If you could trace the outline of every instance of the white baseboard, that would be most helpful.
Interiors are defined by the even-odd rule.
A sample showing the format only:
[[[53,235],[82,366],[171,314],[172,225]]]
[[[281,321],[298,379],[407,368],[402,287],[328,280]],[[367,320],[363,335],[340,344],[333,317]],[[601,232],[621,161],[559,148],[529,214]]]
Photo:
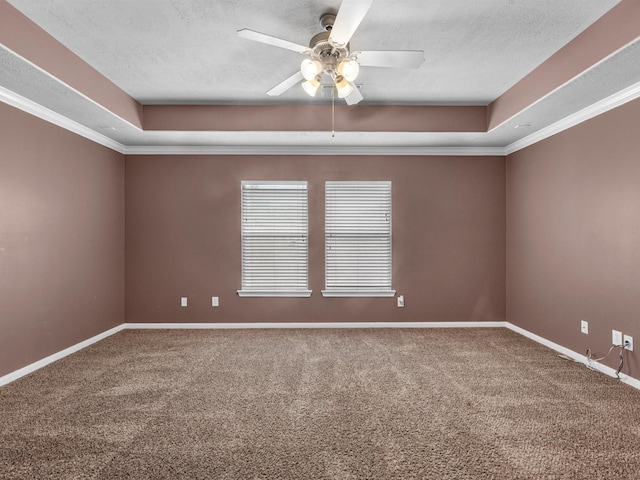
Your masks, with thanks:
[[[490,328],[505,327],[505,322],[496,322],[351,322],[319,322],[307,323],[303,322],[289,323],[124,323],[107,331],[10,373],[0,377],[0,387],[14,381],[51,363],[112,335],[120,331],[128,329],[267,329],[324,328],[467,328]]]
[[[505,322],[505,327],[536,342],[548,347],[574,360],[609,376],[616,377],[616,370],[600,363],[590,360],[585,356],[537,335],[508,322]],[[637,389],[640,389],[640,380],[634,378],[621,372],[619,376],[621,381]]]
[[[278,323],[125,323],[123,328],[130,329],[300,329],[304,328],[311,329],[345,329],[368,328],[492,328],[505,327],[505,322],[496,322],[312,322]]]
[[[0,386],[5,385],[39,369],[54,362],[104,339],[124,329],[124,324],[120,325],[102,333],[81,342],[56,353],[48,356],[40,360],[1,377],[0,378]]]
[[[4,376],[0,377],[0,386],[8,384],[53,362],[126,329],[289,329],[312,328],[316,329],[327,328],[335,329],[376,328],[506,328],[537,342],[607,375],[615,377],[615,370],[597,362],[589,361],[585,356],[571,350],[510,323],[502,321],[493,321],[483,322],[354,322],[272,323],[125,323],[22,368]],[[640,390],[640,381],[621,372],[620,381]]]

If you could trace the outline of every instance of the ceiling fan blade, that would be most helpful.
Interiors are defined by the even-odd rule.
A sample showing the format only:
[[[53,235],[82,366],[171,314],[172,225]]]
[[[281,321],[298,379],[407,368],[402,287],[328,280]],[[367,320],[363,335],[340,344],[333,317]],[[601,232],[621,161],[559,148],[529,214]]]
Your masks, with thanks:
[[[358,63],[362,66],[401,68],[417,68],[421,66],[424,61],[424,51],[367,51],[357,52],[355,55]]]
[[[354,105],[358,103],[363,100],[364,97],[362,95],[360,91],[356,86],[351,93],[347,96],[345,98],[346,103],[349,105]]]
[[[372,4],[374,0],[343,0],[334,22],[329,38],[329,42],[334,45],[344,46],[349,42],[352,36],[362,21]]]
[[[280,95],[298,83],[304,78],[301,72],[297,71],[296,73],[271,89],[267,93],[267,95],[272,96],[278,96]]]
[[[269,35],[247,29],[244,29],[236,31],[239,37],[274,46],[294,51],[303,54],[308,52],[309,48],[298,44]]]

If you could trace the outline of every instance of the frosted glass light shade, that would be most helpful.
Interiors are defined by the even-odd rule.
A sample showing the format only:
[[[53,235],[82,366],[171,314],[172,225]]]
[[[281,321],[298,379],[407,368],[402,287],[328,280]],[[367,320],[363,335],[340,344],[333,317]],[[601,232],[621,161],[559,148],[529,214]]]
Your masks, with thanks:
[[[301,66],[301,72],[303,76],[306,80],[310,80],[314,79],[317,75],[321,73],[322,69],[322,66],[320,62],[307,58],[302,61]]]
[[[302,87],[306,93],[310,96],[314,97],[316,94],[320,86],[320,81],[316,78],[312,78],[302,83]]]
[[[338,76],[335,80],[335,84],[338,94],[338,98],[343,98],[347,96],[352,92],[354,87],[353,84],[348,81],[342,76]]]
[[[338,66],[337,70],[339,75],[340,75],[349,82],[353,82],[357,77],[359,73],[359,63],[354,60],[347,60],[341,62]]]

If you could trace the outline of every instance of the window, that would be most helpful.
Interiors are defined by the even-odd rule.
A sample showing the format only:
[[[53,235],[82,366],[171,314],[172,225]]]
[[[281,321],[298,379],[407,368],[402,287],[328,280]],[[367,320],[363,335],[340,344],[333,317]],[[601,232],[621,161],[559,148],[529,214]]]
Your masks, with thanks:
[[[391,237],[391,182],[350,182],[328,181],[325,186],[325,285],[324,296],[394,296],[395,292],[391,287],[392,258]]]
[[[241,223],[242,249],[242,289],[237,292],[241,296],[310,296],[311,292],[308,288],[308,195],[307,182],[267,182],[243,181],[241,187],[241,201],[242,219]]]

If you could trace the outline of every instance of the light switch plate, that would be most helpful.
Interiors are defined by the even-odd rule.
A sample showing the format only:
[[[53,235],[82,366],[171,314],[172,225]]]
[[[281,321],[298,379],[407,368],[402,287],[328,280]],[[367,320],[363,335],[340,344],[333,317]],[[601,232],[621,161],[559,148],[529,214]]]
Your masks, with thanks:
[[[612,330],[612,344],[616,346],[622,346],[623,342],[623,337],[622,332],[614,330]]]

